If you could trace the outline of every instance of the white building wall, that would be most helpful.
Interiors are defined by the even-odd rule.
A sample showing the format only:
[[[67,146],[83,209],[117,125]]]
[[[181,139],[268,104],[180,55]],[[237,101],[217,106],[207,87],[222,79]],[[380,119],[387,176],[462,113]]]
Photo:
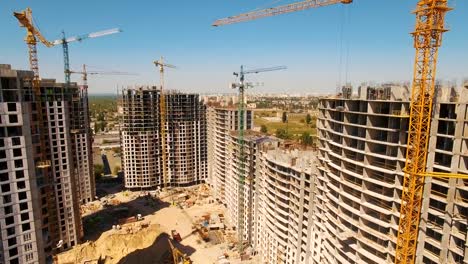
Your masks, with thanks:
[[[214,197],[224,204],[226,204],[226,176],[228,172],[228,168],[227,159],[229,150],[228,149],[230,138],[230,132],[239,129],[239,123],[238,110],[234,108],[208,108],[209,121],[208,127],[209,131],[208,144],[212,146],[209,151],[209,173],[210,183],[212,184],[213,188]],[[252,111],[246,110],[246,117],[244,126],[246,130],[253,128],[253,118]]]
[[[257,225],[258,232],[255,250],[260,254],[262,263],[309,263],[309,249],[311,245],[310,231],[313,224],[312,212],[313,194],[312,188],[315,175],[315,167],[313,163],[315,153],[311,151],[292,151],[280,149],[266,151],[260,155],[259,165],[260,169],[257,173],[258,198]]]
[[[42,261],[38,247],[42,238],[40,235],[40,226],[34,222],[40,216],[34,211],[33,202],[34,197],[32,191],[36,188],[34,163],[32,161],[33,153],[28,131],[30,128],[28,120],[30,116],[28,112],[20,102],[5,103],[1,102],[0,105],[0,134],[2,135],[0,139],[0,190],[1,194],[0,205],[0,263],[6,263],[17,260],[20,263],[36,263]]]
[[[164,184],[163,173],[163,151],[165,151],[167,179],[167,186],[187,186],[197,184],[205,181],[208,175],[207,152],[206,109],[197,94],[186,94],[175,92],[169,92],[164,94],[166,101],[166,121],[164,125],[165,135],[165,146],[162,147],[159,98],[160,90],[155,87],[144,87],[136,89],[131,88],[122,90],[122,106],[121,131],[122,163],[126,188],[155,188]]]
[[[406,150],[409,108],[405,90],[392,86],[389,98],[380,98],[380,93],[373,93],[372,87],[365,87],[366,94],[359,99],[325,98],[320,101],[317,125],[319,141],[319,158],[320,162],[315,206],[317,219],[314,229],[323,234],[319,246],[318,263],[394,263],[395,253],[395,244],[398,232],[399,214]],[[466,263],[466,216],[467,182],[459,179],[444,179],[426,178],[416,263]],[[466,112],[466,89],[456,93],[444,91],[435,101],[428,157],[428,170],[450,172],[467,173],[463,168],[465,156],[463,151],[465,140],[463,128],[468,119]],[[317,247],[312,247],[311,252],[317,252]]]
[[[77,245],[81,237],[81,225],[78,204],[78,193],[76,187],[77,170],[75,169],[73,160],[74,156],[70,131],[70,120],[66,120],[72,115],[69,111],[70,107],[69,102],[63,101],[47,101],[47,117],[49,133],[49,139],[51,150],[51,165],[50,169],[53,175],[54,180],[56,184],[54,185],[57,208],[58,229],[60,240],[62,240],[64,249]]]
[[[125,188],[151,188],[162,184],[162,166],[159,158],[158,158],[160,150],[159,147],[159,133],[155,132],[145,132],[137,133],[122,131],[121,140],[122,154],[122,164],[124,168],[125,178]]]

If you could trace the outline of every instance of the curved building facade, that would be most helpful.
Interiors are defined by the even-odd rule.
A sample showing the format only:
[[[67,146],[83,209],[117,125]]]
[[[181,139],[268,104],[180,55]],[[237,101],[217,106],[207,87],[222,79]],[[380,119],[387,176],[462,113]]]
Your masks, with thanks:
[[[313,224],[313,196],[315,169],[313,162],[314,152],[310,151],[294,150],[293,151],[278,148],[261,152],[256,180],[257,199],[256,210],[256,241],[253,248],[260,253],[261,263],[305,263],[310,257],[310,250],[313,246],[312,236]]]
[[[209,167],[209,181],[213,188],[214,196],[217,199],[222,203],[226,205],[226,188],[227,182],[226,178],[228,174],[229,166],[228,162],[229,152],[229,146],[231,139],[231,131],[235,131],[239,130],[240,123],[239,120],[239,112],[237,108],[233,107],[210,107],[208,110],[208,144],[209,158],[210,162]],[[252,129],[253,125],[253,117],[252,110],[247,109],[245,112],[244,130]]]
[[[318,263],[394,263],[399,217],[407,141],[407,132],[409,120],[409,86],[385,85],[381,87],[361,87],[357,98],[328,98],[320,100],[317,126],[319,142],[319,160],[321,164],[317,177],[317,190],[315,204],[318,220],[315,227],[319,233],[326,234],[320,239],[318,248],[312,248],[319,257]],[[467,214],[468,182],[460,179],[443,179],[427,178],[422,210],[419,240],[417,251],[416,263],[467,263]],[[468,114],[467,109],[468,95],[466,87],[457,92],[454,88],[439,87],[436,100],[431,128],[427,169],[433,171],[466,173],[468,137]]]

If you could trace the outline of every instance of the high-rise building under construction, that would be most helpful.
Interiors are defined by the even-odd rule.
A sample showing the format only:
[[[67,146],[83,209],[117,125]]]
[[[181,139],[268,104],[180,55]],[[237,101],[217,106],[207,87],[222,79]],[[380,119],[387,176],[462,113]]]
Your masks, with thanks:
[[[239,131],[231,131],[230,135],[230,139],[227,146],[227,156],[226,161],[227,167],[225,191],[225,199],[227,215],[231,225],[237,230],[242,230],[243,234],[242,237],[249,245],[255,243],[257,234],[255,227],[258,222],[255,213],[258,190],[256,173],[259,166],[259,152],[268,148],[280,145],[280,139],[256,131],[248,130],[243,133],[243,150],[244,158],[240,158],[240,140]],[[240,176],[246,178],[242,184],[239,180]],[[239,204],[239,197],[243,198]]]
[[[77,157],[71,131],[71,120],[80,114],[74,111],[73,100],[80,96],[76,82],[67,86],[50,79],[42,79],[40,85],[41,89],[39,99],[32,89],[31,82],[34,74],[30,71],[13,70],[10,65],[0,65],[0,186],[1,190],[0,209],[0,263],[44,263],[52,261],[51,254],[78,244],[82,236],[82,227],[77,189],[78,177],[76,163]],[[46,157],[48,166],[44,166],[40,157]],[[41,152],[41,144],[45,145],[45,153]]]
[[[138,88],[128,88],[121,91],[120,105],[121,109],[121,133],[122,163],[126,188],[155,188],[164,184],[163,171],[163,151],[165,151],[167,174],[167,186],[188,186],[206,181],[208,171],[207,154],[207,136],[206,109],[198,94],[188,94],[177,92],[170,92],[164,93],[165,98],[166,120],[165,124],[161,124],[160,101],[161,91],[156,87],[142,87]],[[161,125],[163,125],[165,137],[165,145],[162,147]]]
[[[226,183],[226,179],[229,167],[227,163],[229,154],[228,147],[231,141],[231,131],[238,130],[240,126],[239,117],[239,110],[234,107],[208,107],[208,143],[209,169],[209,176],[208,176],[210,184],[213,188],[214,197],[222,203],[226,204],[225,193]],[[252,129],[253,125],[253,117],[251,109],[245,111],[244,129],[247,130]]]
[[[250,136],[246,137],[245,155],[242,161],[236,153],[237,147],[235,137],[231,138],[231,148],[227,150],[229,159],[223,163],[226,156],[221,152],[215,158],[215,164],[226,164],[227,174],[223,203],[228,205],[227,211],[234,228],[238,229],[239,224],[243,224],[244,241],[253,251],[258,253],[262,263],[344,263],[395,263],[395,245],[397,236],[408,131],[410,87],[404,84],[387,84],[379,86],[361,86],[357,95],[353,95],[351,88],[347,86],[340,95],[320,99],[317,125],[318,139],[317,152],[283,147],[252,150]],[[436,178],[426,177],[420,228],[417,248],[416,263],[468,263],[467,237],[468,201],[468,180],[454,178]],[[429,144],[427,171],[468,174],[468,83],[458,90],[452,86],[437,85]],[[253,186],[246,179],[245,188],[244,214],[242,223],[238,222],[236,167],[245,161],[246,177],[254,177]],[[225,145],[220,143],[218,149]]]
[[[77,180],[77,188],[78,200],[83,204],[94,200],[96,195],[95,180],[93,169],[92,144],[93,140],[92,131],[90,127],[90,118],[88,100],[88,88],[86,84],[79,85],[79,89],[73,94],[71,111],[74,113],[70,126],[70,130],[72,134],[73,148],[76,171],[78,175]]]
[[[356,97],[347,92],[335,98],[320,99],[318,120],[319,156],[320,163],[315,192],[316,221],[314,226],[316,234],[322,234],[317,240],[319,247],[314,247],[312,256],[317,256],[315,263],[394,263],[399,217],[407,141],[407,134],[409,119],[409,104],[410,91],[407,85],[388,85],[376,86],[361,86]],[[425,181],[420,228],[416,257],[416,263],[468,263],[467,236],[468,202],[468,181],[455,178],[448,179],[427,177]],[[457,173],[468,174],[468,85],[458,89],[438,84],[431,126],[426,171]]]

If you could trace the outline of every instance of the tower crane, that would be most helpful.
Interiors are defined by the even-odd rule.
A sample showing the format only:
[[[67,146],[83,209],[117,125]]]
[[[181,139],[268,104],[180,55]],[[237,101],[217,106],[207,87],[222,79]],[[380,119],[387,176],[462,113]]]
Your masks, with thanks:
[[[87,84],[88,79],[88,75],[137,75],[132,73],[113,71],[108,72],[102,71],[87,71],[86,65],[84,63],[81,71],[74,71],[68,70],[69,75],[70,74],[81,74],[82,76],[82,87],[80,90],[80,100],[81,98],[85,100],[84,105],[80,105],[84,108],[83,114],[84,112],[84,118],[85,118],[87,122],[89,122],[88,117],[89,119],[88,110],[88,102],[87,98],[88,82]],[[79,125],[70,130],[72,133],[76,133],[83,128]],[[76,107],[80,107],[81,106],[76,106]],[[73,121],[77,121],[79,120],[75,120]]]
[[[247,89],[256,86],[253,84],[245,81],[245,75],[250,74],[256,74],[262,72],[266,72],[282,70],[287,68],[284,66],[279,66],[267,68],[263,68],[251,70],[244,70],[244,66],[241,64],[239,72],[234,72],[233,75],[239,78],[239,82],[230,84],[232,89],[238,89],[239,91],[238,99],[239,103],[238,109],[239,115],[239,135],[238,139],[239,151],[238,182],[238,245],[239,253],[242,254],[244,249],[243,242],[243,234],[244,230],[243,226],[244,212],[244,197],[245,173],[246,175],[245,166],[246,159],[245,150],[244,134],[245,126],[245,89]]]
[[[27,34],[25,38],[25,41],[28,46],[30,68],[33,73],[32,86],[33,92],[35,96],[35,106],[37,113],[38,121],[34,123],[36,127],[31,130],[38,132],[40,139],[39,141],[40,159],[36,164],[37,167],[46,170],[50,167],[52,163],[47,158],[46,153],[45,138],[47,135],[45,134],[41,101],[40,80],[39,68],[37,54],[37,38],[47,47],[51,47],[54,45],[45,39],[39,30],[33,25],[32,12],[30,8],[28,8],[21,12],[14,12],[14,16],[18,19],[20,26],[26,28]],[[43,173],[47,175],[47,170]]]
[[[69,54],[68,43],[79,41],[80,42],[86,39],[91,38],[95,38],[118,33],[123,31],[121,29],[117,28],[110,29],[83,35],[80,35],[67,38],[65,37],[65,33],[66,32],[62,31],[62,38],[52,41],[48,41],[33,24],[32,15],[32,10],[29,8],[21,12],[14,12],[14,15],[18,20],[23,27],[27,28],[28,32],[28,36],[29,40],[25,40],[32,43],[27,45],[33,45],[32,42],[37,43],[35,36],[47,47],[52,47],[58,45],[62,45],[63,50],[64,64],[65,82],[68,86],[70,83]],[[38,49],[34,48],[35,67],[38,67],[37,62],[37,50]],[[34,37],[34,40],[31,38]],[[30,54],[31,57],[31,51]]]
[[[113,29],[92,33],[90,34],[65,38],[65,34],[63,32],[63,38],[52,42],[47,40],[41,33],[38,28],[34,26],[31,8],[27,8],[20,12],[14,12],[13,14],[19,22],[21,27],[27,28],[27,35],[24,41],[27,43],[29,50],[29,57],[30,69],[33,71],[34,75],[32,82],[32,86],[36,97],[40,99],[40,78],[37,51],[37,39],[47,47],[51,47],[62,44],[64,54],[65,82],[68,86],[70,83],[69,56],[68,47],[68,43],[76,41],[81,41],[88,38],[94,38],[116,33],[121,32],[121,29]],[[38,115],[39,121],[38,127],[41,139],[41,152],[42,158],[38,163],[38,167],[43,168],[50,166],[50,161],[46,160],[45,156],[45,147],[43,139],[45,135],[42,128],[43,126],[43,117],[39,107],[38,109],[39,113]],[[37,108],[41,104],[38,99],[36,99]]]
[[[68,73],[73,74],[81,74],[82,76],[82,83],[84,87],[84,89],[87,89],[88,85],[87,86],[88,75],[137,75],[135,74],[126,72],[110,71],[109,72],[103,71],[88,71],[86,67],[88,65],[84,64],[82,66],[82,70],[80,71],[75,71],[69,70]]]
[[[80,35],[67,38],[65,37],[65,33],[66,32],[62,31],[62,38],[54,41],[52,42],[53,46],[62,44],[64,63],[65,83],[68,84],[70,83],[70,76],[71,74],[69,64],[69,54],[68,43],[79,41],[80,42],[86,39],[91,38],[95,38],[122,32],[122,30],[118,28],[112,28],[114,29],[110,29],[102,31],[92,33],[84,35]]]
[[[161,56],[160,60],[157,60],[153,62],[157,68],[159,66],[160,78],[160,126],[161,144],[161,148],[163,163],[163,187],[167,187],[167,168],[166,137],[166,105],[164,91],[164,74],[165,68],[171,68],[176,69],[177,67],[173,65],[164,62],[164,58]]]
[[[426,172],[426,166],[432,108],[435,91],[436,69],[438,54],[438,50],[442,43],[442,36],[444,32],[448,31],[445,27],[445,14],[452,9],[448,7],[448,0],[418,0],[414,13],[416,17],[416,26],[412,35],[414,39],[414,46],[416,50],[410,107],[410,123],[408,131],[408,138],[404,176],[398,235],[396,243],[395,263],[414,263],[417,244],[424,184],[424,177],[431,177],[468,178],[468,176],[463,174],[440,173],[436,172]],[[217,20],[211,25],[220,26],[253,20],[261,18],[299,11],[308,9],[336,4],[351,4],[354,0],[307,0],[271,8],[249,12]]]

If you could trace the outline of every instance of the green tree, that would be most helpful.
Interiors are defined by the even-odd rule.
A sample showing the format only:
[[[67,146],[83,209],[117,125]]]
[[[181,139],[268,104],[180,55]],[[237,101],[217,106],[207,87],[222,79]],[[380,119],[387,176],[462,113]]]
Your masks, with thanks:
[[[276,130],[276,137],[280,138],[281,139],[291,139],[291,136],[287,130],[282,128],[280,128]]]
[[[107,126],[107,122],[106,121],[102,121],[101,124],[101,130],[104,131],[105,131],[105,130]]]
[[[104,113],[100,112],[98,115],[98,116],[97,120],[100,121],[104,121],[105,119]]]
[[[99,180],[101,178],[104,173],[104,166],[101,164],[94,164],[94,175],[96,180]]]
[[[287,118],[287,114],[288,113],[284,112],[282,114],[282,122],[285,123],[287,122],[288,116]]]
[[[118,175],[118,174],[121,169],[121,167],[117,165],[114,167],[114,175]]]
[[[308,113],[306,117],[306,123],[309,124],[311,123],[312,119],[311,115]]]
[[[99,127],[98,122],[95,122],[94,125],[94,132],[97,133],[99,132]]]
[[[309,106],[313,108],[314,109],[316,109],[318,105],[319,101],[319,99],[317,98],[312,98],[310,102],[309,101]]]
[[[268,131],[267,126],[265,125],[261,125],[261,127],[260,131],[263,133],[267,133]]]
[[[301,136],[301,143],[306,146],[311,146],[313,143],[313,139],[309,132],[304,132]]]

